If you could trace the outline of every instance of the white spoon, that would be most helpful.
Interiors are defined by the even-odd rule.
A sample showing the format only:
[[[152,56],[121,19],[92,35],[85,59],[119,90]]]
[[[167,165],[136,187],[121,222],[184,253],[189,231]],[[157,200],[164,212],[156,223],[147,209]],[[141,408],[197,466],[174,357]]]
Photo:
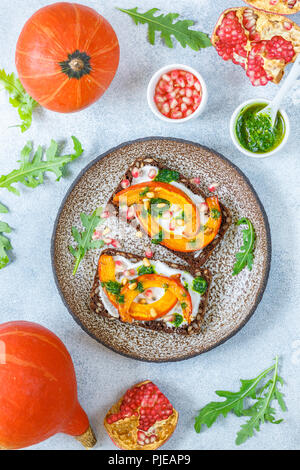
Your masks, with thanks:
[[[268,115],[271,121],[272,127],[274,127],[275,122],[278,110],[283,99],[287,93],[291,90],[293,85],[300,75],[300,54],[299,54],[291,70],[284,83],[278,92],[275,97],[271,102],[271,103],[258,112],[257,115]]]

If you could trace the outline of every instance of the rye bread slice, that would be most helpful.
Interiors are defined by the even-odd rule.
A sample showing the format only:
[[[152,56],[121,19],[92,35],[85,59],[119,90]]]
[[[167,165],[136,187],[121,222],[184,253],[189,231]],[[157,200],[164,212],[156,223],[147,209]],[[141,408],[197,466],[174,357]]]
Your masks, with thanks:
[[[137,326],[161,332],[188,335],[201,333],[200,332],[201,325],[203,321],[208,301],[210,287],[212,278],[209,270],[207,269],[194,266],[187,268],[186,265],[182,265],[174,263],[168,263],[164,261],[165,264],[172,268],[178,269],[182,271],[188,271],[193,277],[202,276],[207,282],[207,289],[200,302],[198,312],[193,322],[189,325],[184,325],[181,327],[170,327],[163,321],[150,321],[146,322],[138,321],[134,321],[130,324]],[[90,295],[90,308],[98,315],[108,318],[112,321],[122,321],[121,319],[111,316],[104,306],[100,296],[98,269],[97,269]],[[100,253],[112,256],[122,256],[130,260],[135,263],[143,260],[143,258],[145,257],[119,250],[111,249],[105,249]],[[154,257],[152,261],[156,261]]]
[[[194,252],[190,252],[186,253],[178,251],[172,250],[162,245],[167,250],[175,254],[180,258],[190,264],[196,265],[196,267],[202,266],[220,243],[229,227],[232,221],[231,215],[229,209],[220,203],[222,214],[222,221],[219,232],[213,241],[202,250],[195,259]],[[140,157],[134,161],[130,167],[127,170],[115,191],[112,195],[108,203],[114,205],[116,212],[116,216],[119,216],[119,206],[113,203],[113,199],[116,193],[122,190],[121,181],[126,178],[131,182],[133,178],[131,172],[133,168],[141,168],[148,165],[156,167],[160,169],[168,168],[172,170],[172,168],[156,160],[150,156],[145,157]],[[196,184],[192,183],[190,179],[179,173],[179,178],[178,182],[183,184],[195,194],[200,196],[205,199],[208,195]],[[129,224],[131,221],[126,220]],[[140,229],[144,232],[143,228]]]

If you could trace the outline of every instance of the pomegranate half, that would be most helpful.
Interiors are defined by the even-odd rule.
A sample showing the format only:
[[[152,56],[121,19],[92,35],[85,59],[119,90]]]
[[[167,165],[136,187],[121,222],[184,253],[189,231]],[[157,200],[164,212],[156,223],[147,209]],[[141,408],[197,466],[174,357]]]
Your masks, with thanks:
[[[297,13],[300,9],[300,0],[243,0],[248,4],[253,7],[268,12],[279,14],[287,15]]]
[[[270,81],[274,83],[279,83],[284,73],[285,68],[288,63],[294,62],[300,51],[300,27],[292,21],[281,16],[272,14],[246,7],[228,9],[224,11],[219,19],[212,36],[212,42],[220,56],[225,60],[231,60],[232,62],[241,66],[245,69],[247,75],[254,86],[265,85]]]
[[[155,450],[164,444],[170,437],[173,433],[176,427],[178,419],[178,414],[169,401],[158,388],[155,384],[148,380],[136,385],[129,389],[121,399],[110,409],[105,418],[104,425],[110,437],[116,446],[125,450]]]

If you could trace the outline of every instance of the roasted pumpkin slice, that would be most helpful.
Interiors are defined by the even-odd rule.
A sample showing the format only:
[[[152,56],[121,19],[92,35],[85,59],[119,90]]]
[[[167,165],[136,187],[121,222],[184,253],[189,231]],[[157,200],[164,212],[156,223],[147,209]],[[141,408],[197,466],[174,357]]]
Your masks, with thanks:
[[[124,298],[124,303],[118,305],[118,308],[121,319],[126,322],[132,322],[133,319],[138,319],[146,321],[152,321],[164,315],[160,309],[166,308],[165,305],[165,301],[164,297],[169,293],[173,294],[176,298],[176,303],[180,302],[184,317],[190,324],[192,311],[192,305],[191,296],[181,283],[178,277],[169,277],[156,274],[146,274],[137,277],[135,281],[137,285],[145,289],[153,287],[165,288],[165,295],[160,300],[156,302],[156,308],[154,307],[154,303],[144,306],[145,307],[150,306],[150,309],[145,309],[145,314],[138,318],[132,316],[131,307],[136,297],[141,293],[141,289],[130,289],[130,283],[126,284],[121,291],[121,294]],[[143,308],[142,304],[140,304],[141,312]],[[136,316],[140,316],[139,312]]]
[[[218,233],[222,222],[222,214],[219,202],[217,196],[207,197],[206,202],[209,209],[209,217],[205,225],[200,227],[197,234],[187,236],[187,235],[179,237],[179,236],[172,233],[163,231],[156,219],[148,217],[146,219],[141,212],[137,212],[137,216],[143,229],[144,229],[153,240],[158,239],[160,244],[174,251],[187,252],[191,252],[200,250],[211,243]]]
[[[104,291],[111,303],[118,309],[118,305],[116,297],[113,293],[109,292],[105,286],[109,284],[106,283],[117,283],[115,275],[115,263],[113,257],[105,254],[100,256],[98,264],[98,276],[100,281],[103,286]]]
[[[115,265],[114,258],[110,255],[102,254],[99,259],[98,270],[99,279],[103,286],[104,291],[111,303],[119,310],[120,300],[123,302],[123,294],[121,291],[121,285],[116,281],[115,272]],[[175,294],[173,294],[170,290],[166,290],[165,294],[158,301],[151,304],[147,304],[143,305],[136,302],[132,302],[130,308],[130,315],[133,319],[142,321],[152,319],[150,313],[151,309],[155,309],[157,313],[157,318],[166,315],[176,304],[178,300]],[[153,284],[149,285],[145,283],[144,288],[154,287]],[[171,276],[171,278],[180,280],[176,274],[175,276]],[[137,295],[139,295],[140,291],[137,291]]]
[[[130,187],[119,192],[115,195],[113,200],[114,204],[125,204],[129,207],[133,205],[140,205],[137,212],[141,212],[143,207],[143,200],[148,199],[151,205],[151,199],[158,201],[160,200],[168,202],[172,205],[177,205],[184,211],[189,213],[189,221],[190,229],[193,233],[197,233],[200,225],[199,213],[195,204],[185,192],[173,185],[161,182],[144,182]],[[147,218],[150,219],[150,213]],[[157,204],[156,209],[160,206]]]

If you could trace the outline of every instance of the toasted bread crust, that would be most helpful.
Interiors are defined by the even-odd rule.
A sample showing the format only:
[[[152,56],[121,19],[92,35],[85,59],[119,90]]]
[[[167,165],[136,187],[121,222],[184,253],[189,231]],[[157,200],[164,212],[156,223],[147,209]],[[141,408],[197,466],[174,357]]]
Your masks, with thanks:
[[[229,227],[232,221],[231,215],[229,209],[220,203],[222,214],[222,223],[217,237],[201,251],[200,255],[196,259],[194,256],[194,252],[185,253],[183,252],[171,250],[168,247],[163,247],[166,249],[188,263],[189,264],[194,263],[198,266],[202,266],[207,260],[221,241]],[[133,178],[131,171],[134,168],[141,168],[144,166],[149,165],[154,166],[160,169],[169,168],[169,167],[149,156],[150,157],[141,157],[135,160],[126,172],[122,179],[128,179],[131,183]],[[180,177],[178,182],[183,184],[195,194],[199,195],[205,199],[207,196],[198,185],[192,183],[190,179],[179,173]],[[113,203],[114,195],[123,189],[120,182],[115,191],[108,202],[108,204],[113,205],[116,209],[116,215],[119,216],[119,206]]]
[[[193,277],[200,276],[204,277],[207,282],[207,289],[201,300],[196,318],[190,325],[184,325],[183,327],[173,328],[169,327],[164,321],[150,321],[148,322],[134,321],[130,324],[160,332],[186,335],[195,334],[199,334],[204,317],[208,301],[209,294],[212,277],[210,271],[207,269],[193,266],[187,270]],[[99,280],[98,271],[97,269],[90,295],[90,308],[98,315],[108,318],[112,321],[118,321],[122,322],[123,321],[119,318],[112,317],[107,311],[104,306],[99,293]],[[104,254],[111,256],[122,256],[134,262],[142,261],[144,257],[119,250],[111,249],[107,249],[102,251],[101,255]],[[170,267],[184,271],[188,268],[185,265],[181,265],[174,263],[165,263]]]

